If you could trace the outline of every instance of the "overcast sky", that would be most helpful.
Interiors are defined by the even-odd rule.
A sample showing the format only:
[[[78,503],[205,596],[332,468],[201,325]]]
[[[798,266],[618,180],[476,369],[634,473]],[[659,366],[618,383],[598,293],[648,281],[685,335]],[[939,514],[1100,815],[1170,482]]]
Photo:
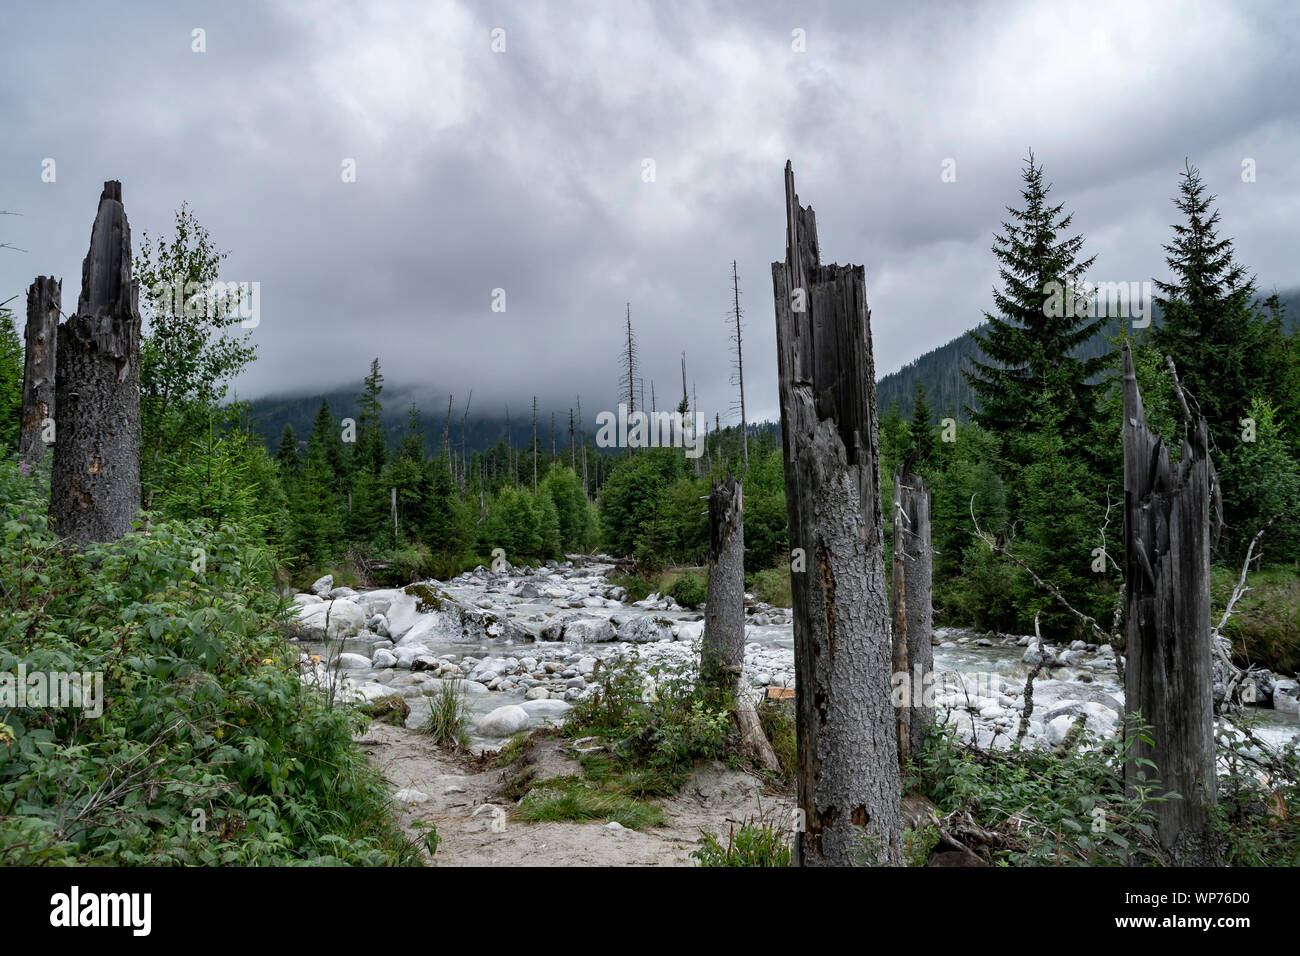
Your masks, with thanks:
[[[615,403],[625,301],[630,303],[645,373],[665,406],[679,398],[681,351],[704,409],[726,411],[731,399],[727,350],[731,260],[737,259],[745,321],[746,388],[751,421],[778,415],[770,262],[784,257],[783,162],[792,159],[801,201],[816,208],[823,260],[865,264],[877,369],[882,375],[977,324],[990,303],[996,268],[989,247],[1031,147],[1097,258],[1093,279],[1122,282],[1161,276],[1178,174],[1189,156],[1218,196],[1225,230],[1264,287],[1300,285],[1300,56],[1300,19],[1296,3],[865,4],[447,2],[24,4],[7,8],[0,49],[0,203],[0,239],[27,251],[0,250],[0,300],[23,293],[36,273],[64,277],[64,310],[73,309],[101,182],[119,178],[134,237],[169,230],[173,210],[186,200],[220,247],[231,251],[222,278],[262,283],[257,363],[237,382],[240,397],[358,385],[376,355],[390,384],[428,389],[431,408],[473,387],[475,410],[498,413],[538,395],[541,408],[566,410],[581,391],[586,415]],[[1254,159],[1256,182],[1242,182],[1244,159]],[[496,288],[505,290],[506,312],[491,311]],[[941,181],[946,159],[955,160],[956,182]],[[356,182],[343,182],[344,160],[355,160]],[[55,182],[41,181],[46,158],[55,160]],[[493,51],[493,30],[504,30],[504,52]],[[192,51],[200,28],[207,51]]]

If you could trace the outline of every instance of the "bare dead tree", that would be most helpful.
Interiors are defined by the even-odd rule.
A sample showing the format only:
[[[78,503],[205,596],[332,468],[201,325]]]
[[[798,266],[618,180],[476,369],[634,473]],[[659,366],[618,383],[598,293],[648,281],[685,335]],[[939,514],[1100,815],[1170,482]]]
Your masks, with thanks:
[[[462,461],[460,485],[463,492],[467,479],[468,462],[467,451],[467,419],[472,400],[472,387],[468,395],[461,422],[462,442],[461,457]]]
[[[863,266],[821,265],[813,210],[799,205],[790,164],[785,167],[787,235],[785,262],[772,263],[775,305],[786,499],[790,544],[807,564],[792,566],[799,802],[806,825],[796,845],[796,861],[804,865],[851,865],[863,854],[879,865],[901,865],[900,773],[890,687],[892,636],[885,578],[874,365]]]
[[[536,396],[533,396],[532,403],[532,414],[531,418],[532,432],[533,493],[536,494],[537,488],[538,471],[537,460],[538,445],[537,434],[537,405]]]
[[[445,420],[442,447],[443,455],[450,463],[450,423],[452,412],[454,395],[449,392],[447,411]]]
[[[639,355],[630,318],[630,301],[626,308],[626,319],[625,340],[622,359],[622,374],[620,383],[627,402],[629,414],[636,410],[636,385],[640,368],[639,361]]]
[[[569,410],[569,440],[571,463],[571,470],[576,471],[576,451],[575,440],[574,417],[574,411],[572,407]]]
[[[43,459],[45,451],[44,435],[47,421],[53,422],[55,410],[55,384],[58,326],[61,309],[61,280],[50,277],[36,277],[28,290],[25,341],[24,372],[18,453],[21,461],[33,466]]]
[[[590,492],[588,483],[587,450],[585,436],[582,430],[582,419],[580,394],[577,394],[576,399],[578,422],[578,436],[581,442],[582,479],[584,494],[590,499]]]
[[[55,392],[56,425],[50,507],[58,535],[76,545],[115,540],[130,532],[140,501],[140,462],[141,440],[139,381],[141,320],[138,308],[138,283],[133,279],[129,223],[122,204],[121,182],[109,181],[104,184],[82,273],[82,287],[76,312],[57,329]]]
[[[747,429],[744,389],[742,335],[742,311],[739,305],[738,274],[736,261],[733,259],[733,308],[734,330],[731,339],[734,344],[733,384],[738,386],[738,406],[740,415],[744,468],[748,470]]]

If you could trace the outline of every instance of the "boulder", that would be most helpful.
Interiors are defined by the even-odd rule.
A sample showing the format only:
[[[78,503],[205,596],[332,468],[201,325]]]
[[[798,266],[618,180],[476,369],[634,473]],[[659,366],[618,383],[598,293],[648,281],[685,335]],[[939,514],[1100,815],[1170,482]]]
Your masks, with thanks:
[[[427,585],[412,585],[391,603],[387,614],[389,633],[398,646],[445,643],[483,643],[493,638],[524,642],[533,640],[531,633],[517,623],[500,617],[494,613],[459,602],[444,592],[437,592]]]
[[[341,653],[337,658],[340,668],[345,669],[367,669],[371,667],[371,661],[363,655],[354,653]]]
[[[657,617],[650,615],[629,617],[618,631],[618,639],[631,643],[647,643],[673,640],[673,622],[667,619]]]
[[[562,700],[550,698],[527,700],[519,706],[529,717],[544,719],[554,719],[564,716],[572,709],[572,705]]]
[[[562,612],[549,619],[539,633],[539,638],[544,641],[568,641],[576,643],[596,643],[612,641],[616,639],[614,628],[607,618],[575,612]]]
[[[364,628],[366,621],[364,611],[356,604],[347,600],[332,600],[314,604],[301,606],[297,613],[297,623],[308,638],[316,640],[340,640],[354,637]]]
[[[476,727],[479,734],[486,737],[506,737],[526,728],[529,722],[529,713],[520,705],[506,705],[490,712],[478,720]]]
[[[301,605],[309,605],[322,603],[322,598],[314,594],[300,593],[293,596],[293,603]]]
[[[334,587],[332,574],[328,574],[316,580],[312,585],[310,589],[313,594],[319,597],[323,598],[327,596],[330,590]]]
[[[1300,682],[1292,679],[1276,679],[1273,684],[1273,702],[1274,710],[1281,713],[1294,714],[1300,714]]]

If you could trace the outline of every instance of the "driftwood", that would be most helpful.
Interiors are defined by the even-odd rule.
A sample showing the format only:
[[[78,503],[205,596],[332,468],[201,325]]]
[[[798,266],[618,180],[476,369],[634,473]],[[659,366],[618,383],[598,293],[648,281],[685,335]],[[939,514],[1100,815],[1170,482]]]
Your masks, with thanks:
[[[61,306],[61,281],[51,277],[37,276],[29,288],[27,295],[27,320],[25,330],[25,359],[18,455],[21,461],[33,466],[44,458],[46,422],[55,418],[55,378],[57,347],[57,331]]]
[[[1209,579],[1211,522],[1210,507],[1212,478],[1205,420],[1189,421],[1178,465],[1172,466],[1166,445],[1147,426],[1128,344],[1123,349],[1123,438],[1125,469],[1125,574],[1128,598],[1125,691],[1126,725],[1135,719],[1150,726],[1154,747],[1140,738],[1134,742],[1126,768],[1126,781],[1131,788],[1140,782],[1140,760],[1154,761],[1161,790],[1180,796],[1155,804],[1158,842],[1178,865],[1211,865],[1220,862],[1220,850],[1208,818],[1216,797]]]
[[[789,162],[785,169],[787,234],[786,261],[773,264],[783,451],[789,539],[795,554],[792,577],[794,624],[799,803],[806,826],[795,846],[795,861],[805,865],[852,865],[866,847],[874,863],[901,865],[900,779],[890,685],[892,638],[884,565],[875,380],[863,267],[821,264],[813,211],[799,206]]]
[[[140,504],[140,446],[139,361],[141,322],[138,307],[138,284],[132,279],[130,229],[121,200],[120,182],[106,182],[99,203],[88,252],[83,263],[82,288],[76,312],[58,327],[55,400],[58,418],[53,461],[50,510],[58,534],[75,545],[114,540],[129,532]]]
[[[762,728],[754,703],[743,687],[744,640],[744,579],[743,486],[735,477],[728,477],[726,481],[714,486],[708,500],[710,538],[705,623],[701,655],[701,679],[731,694],[735,701],[734,715],[743,746],[760,765],[771,772],[780,773],[779,761]]]
[[[894,672],[905,675],[909,692],[908,706],[897,708],[900,757],[906,758],[923,746],[933,711],[917,695],[918,689],[926,687],[933,668],[932,554],[930,520],[930,494],[921,476],[900,470],[894,476]]]

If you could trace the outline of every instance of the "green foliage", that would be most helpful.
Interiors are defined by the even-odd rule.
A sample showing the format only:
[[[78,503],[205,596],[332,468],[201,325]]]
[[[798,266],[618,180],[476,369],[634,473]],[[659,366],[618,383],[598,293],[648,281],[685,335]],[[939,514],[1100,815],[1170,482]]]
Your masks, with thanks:
[[[469,738],[467,727],[467,711],[463,696],[458,687],[456,681],[444,681],[439,688],[437,693],[429,698],[430,713],[425,723],[421,728],[421,732],[428,735],[438,744],[445,747],[469,747]]]
[[[1294,738],[1280,749],[1266,751],[1242,738],[1254,732],[1249,720],[1238,720],[1240,728],[1221,724],[1216,737],[1219,765],[1226,771],[1219,776],[1219,798],[1212,821],[1226,848],[1226,864],[1230,866],[1273,866],[1294,867],[1300,864],[1300,817],[1294,810],[1300,803],[1300,746]]]
[[[685,573],[677,578],[669,592],[676,602],[684,607],[695,608],[703,604],[707,597],[707,588],[705,579],[701,576],[691,573]]]
[[[942,815],[957,810],[970,813],[981,827],[1006,834],[1006,848],[994,852],[995,862],[1014,865],[1132,865],[1134,861],[1162,862],[1154,832],[1154,804],[1169,797],[1159,796],[1155,778],[1150,776],[1129,792],[1124,783],[1124,762],[1127,752],[1139,738],[1137,732],[1124,741],[1094,741],[1085,732],[1079,749],[1061,753],[1039,750],[977,750],[962,743],[949,728],[941,727],[930,734],[922,751],[914,756],[905,786],[918,788],[934,802]],[[1154,764],[1144,760],[1144,775],[1154,772]]]
[[[727,843],[724,848],[716,834],[707,831],[697,843],[698,847],[692,854],[702,867],[790,867],[791,851],[789,834],[780,830],[771,821],[756,821],[752,819],[744,823],[738,831],[733,824],[729,830]]]
[[[7,516],[0,539],[0,574],[6,582],[0,628],[0,671],[91,672],[103,675],[103,714],[76,708],[17,708],[4,713],[8,746],[0,750],[0,864],[46,863],[181,864],[393,863],[413,861],[396,832],[384,782],[351,741],[361,718],[350,710],[335,710],[298,679],[296,656],[277,633],[288,607],[274,592],[267,555],[229,525],[214,529],[203,522],[162,521],[110,544],[92,545],[83,552],[60,548],[46,517],[47,479],[22,477],[10,462],[0,465],[0,495]],[[207,556],[200,570],[191,561],[196,548]]]
[[[0,304],[0,455],[6,455],[16,446],[19,435],[24,374],[24,350],[22,340],[15,326],[12,310]]]
[[[142,481],[147,502],[153,489],[167,480],[165,471],[159,475],[157,467],[164,454],[182,448],[186,438],[206,429],[210,415],[223,399],[230,382],[255,359],[255,347],[249,343],[251,331],[237,332],[243,321],[235,297],[211,298],[207,291],[219,280],[220,267],[229,254],[218,250],[210,236],[185,203],[175,213],[172,237],[156,237],[146,233],[132,265],[141,289],[140,304],[145,322],[140,351],[140,389],[142,432]]]
[[[663,809],[657,805],[595,787],[575,776],[561,776],[537,782],[523,798],[514,812],[519,819],[528,822],[550,822],[559,821],[582,822],[595,820],[615,822],[629,829],[646,830],[664,823]]]

